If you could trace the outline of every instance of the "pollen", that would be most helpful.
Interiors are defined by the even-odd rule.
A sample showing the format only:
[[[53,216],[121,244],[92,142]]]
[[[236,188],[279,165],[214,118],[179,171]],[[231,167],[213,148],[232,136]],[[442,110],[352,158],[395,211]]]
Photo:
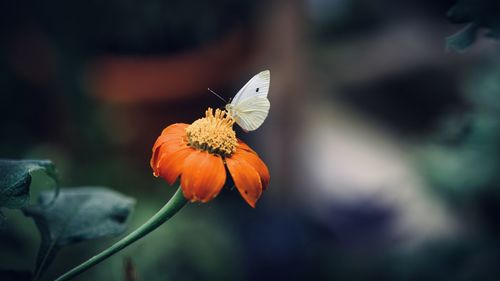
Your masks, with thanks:
[[[235,151],[237,144],[236,132],[233,129],[234,120],[226,112],[216,108],[215,113],[212,108],[208,108],[205,113],[205,117],[197,120],[187,127],[186,130],[188,145],[197,149],[202,150],[225,157],[230,155]]]

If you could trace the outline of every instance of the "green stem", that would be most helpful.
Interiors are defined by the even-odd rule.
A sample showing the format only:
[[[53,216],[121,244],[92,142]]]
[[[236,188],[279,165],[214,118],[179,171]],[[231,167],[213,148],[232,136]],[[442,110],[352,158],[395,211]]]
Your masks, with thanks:
[[[76,276],[118,252],[143,237],[157,228],[176,214],[187,202],[183,195],[181,188],[179,188],[169,201],[154,215],[145,223],[122,239],[100,253],[89,259],[83,263],[67,272],[55,280],[60,281],[68,280]]]

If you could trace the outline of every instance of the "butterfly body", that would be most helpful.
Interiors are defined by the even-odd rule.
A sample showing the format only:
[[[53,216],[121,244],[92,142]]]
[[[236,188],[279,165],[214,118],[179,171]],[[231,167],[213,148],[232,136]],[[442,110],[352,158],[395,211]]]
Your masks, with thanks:
[[[226,105],[226,110],[239,126],[246,131],[252,131],[260,127],[268,115],[270,107],[270,103],[267,97],[270,84],[270,72],[268,69],[257,74],[253,77],[243,86],[230,103]]]

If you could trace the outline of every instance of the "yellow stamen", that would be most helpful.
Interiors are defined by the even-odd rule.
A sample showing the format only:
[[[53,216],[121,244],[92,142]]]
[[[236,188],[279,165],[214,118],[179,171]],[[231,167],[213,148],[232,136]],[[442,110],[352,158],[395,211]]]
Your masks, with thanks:
[[[208,151],[212,153],[218,154],[224,157],[230,155],[235,151],[237,144],[236,134],[232,127],[234,123],[234,121],[226,112],[216,108],[214,115],[212,108],[208,108],[205,112],[206,116],[197,120],[186,128],[186,132],[189,145],[200,150]]]

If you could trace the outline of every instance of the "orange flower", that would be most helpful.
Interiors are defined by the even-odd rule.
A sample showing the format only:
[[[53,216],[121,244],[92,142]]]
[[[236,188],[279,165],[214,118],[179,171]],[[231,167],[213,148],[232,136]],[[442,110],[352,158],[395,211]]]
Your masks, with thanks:
[[[205,117],[197,120],[190,125],[179,123],[168,126],[157,139],[152,150],[151,166],[155,177],[162,176],[171,186],[180,175],[181,187],[184,195],[188,200],[206,202],[216,197],[222,188],[226,180],[226,171],[224,165],[227,167],[239,192],[249,205],[254,207],[262,192],[268,186],[270,179],[268,168],[255,152],[247,145],[237,138],[233,128],[234,120],[224,111],[216,109],[215,113],[209,107]]]

